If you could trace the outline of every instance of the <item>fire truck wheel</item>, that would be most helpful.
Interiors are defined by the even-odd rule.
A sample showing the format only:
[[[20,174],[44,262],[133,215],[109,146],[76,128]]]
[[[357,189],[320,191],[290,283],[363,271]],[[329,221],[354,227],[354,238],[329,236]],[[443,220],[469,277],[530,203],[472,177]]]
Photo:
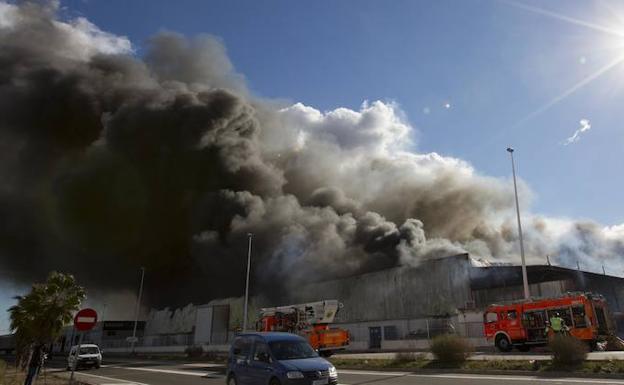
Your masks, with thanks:
[[[502,352],[508,352],[512,349],[512,345],[507,337],[503,335],[500,335],[496,337],[495,344],[498,349]]]

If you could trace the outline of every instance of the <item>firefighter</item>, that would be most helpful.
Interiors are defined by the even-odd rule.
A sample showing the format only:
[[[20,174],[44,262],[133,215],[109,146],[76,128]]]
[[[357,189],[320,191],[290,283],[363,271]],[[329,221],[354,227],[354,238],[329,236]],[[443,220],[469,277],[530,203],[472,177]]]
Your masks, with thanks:
[[[565,334],[567,330],[567,327],[563,318],[561,318],[559,313],[557,312],[554,316],[550,318],[550,327],[552,330],[554,334]]]

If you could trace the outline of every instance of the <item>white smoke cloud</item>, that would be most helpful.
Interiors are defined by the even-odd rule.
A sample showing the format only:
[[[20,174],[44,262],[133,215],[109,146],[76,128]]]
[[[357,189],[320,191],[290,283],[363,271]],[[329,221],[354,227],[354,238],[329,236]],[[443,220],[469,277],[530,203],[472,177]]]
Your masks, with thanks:
[[[587,119],[581,119],[579,122],[580,126],[574,133],[574,134],[566,139],[562,144],[566,146],[576,142],[579,141],[582,134],[583,133],[590,130],[591,129],[591,125],[589,120]]]

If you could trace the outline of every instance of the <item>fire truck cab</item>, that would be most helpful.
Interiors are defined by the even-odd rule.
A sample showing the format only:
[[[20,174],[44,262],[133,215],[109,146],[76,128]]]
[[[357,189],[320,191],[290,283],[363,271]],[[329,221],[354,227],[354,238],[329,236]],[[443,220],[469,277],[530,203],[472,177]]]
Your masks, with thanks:
[[[514,346],[523,351],[527,351],[533,346],[541,346],[546,345],[553,334],[549,327],[549,320],[558,313],[563,320],[571,335],[587,343],[593,350],[597,342],[615,333],[614,323],[606,301],[601,295],[586,293],[569,293],[560,297],[555,298],[533,299],[501,305],[489,305],[484,314],[484,331],[487,341],[492,341],[499,350],[505,352],[510,351]]]

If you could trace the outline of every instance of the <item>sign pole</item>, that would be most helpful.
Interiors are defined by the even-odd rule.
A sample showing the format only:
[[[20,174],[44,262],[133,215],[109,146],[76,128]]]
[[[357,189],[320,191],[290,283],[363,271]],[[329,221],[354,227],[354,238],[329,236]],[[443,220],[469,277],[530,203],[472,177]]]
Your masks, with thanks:
[[[71,372],[69,379],[69,384],[71,385],[74,380],[74,372],[78,365],[79,356],[82,343],[85,332],[91,330],[97,323],[97,313],[95,310],[88,308],[80,310],[75,316],[74,319],[74,331],[82,332],[80,334],[79,340],[76,351],[74,357],[74,361],[70,368]],[[73,344],[73,334],[71,343]],[[73,346],[70,349],[70,357],[71,355],[71,349]]]
[[[79,340],[77,347],[75,358],[73,365],[71,367],[71,373],[70,377],[69,382],[70,385],[73,383],[74,379],[74,373],[78,363],[78,358],[80,354],[80,350],[81,346],[83,340],[84,332],[80,333]],[[71,354],[71,349],[70,352]]]

